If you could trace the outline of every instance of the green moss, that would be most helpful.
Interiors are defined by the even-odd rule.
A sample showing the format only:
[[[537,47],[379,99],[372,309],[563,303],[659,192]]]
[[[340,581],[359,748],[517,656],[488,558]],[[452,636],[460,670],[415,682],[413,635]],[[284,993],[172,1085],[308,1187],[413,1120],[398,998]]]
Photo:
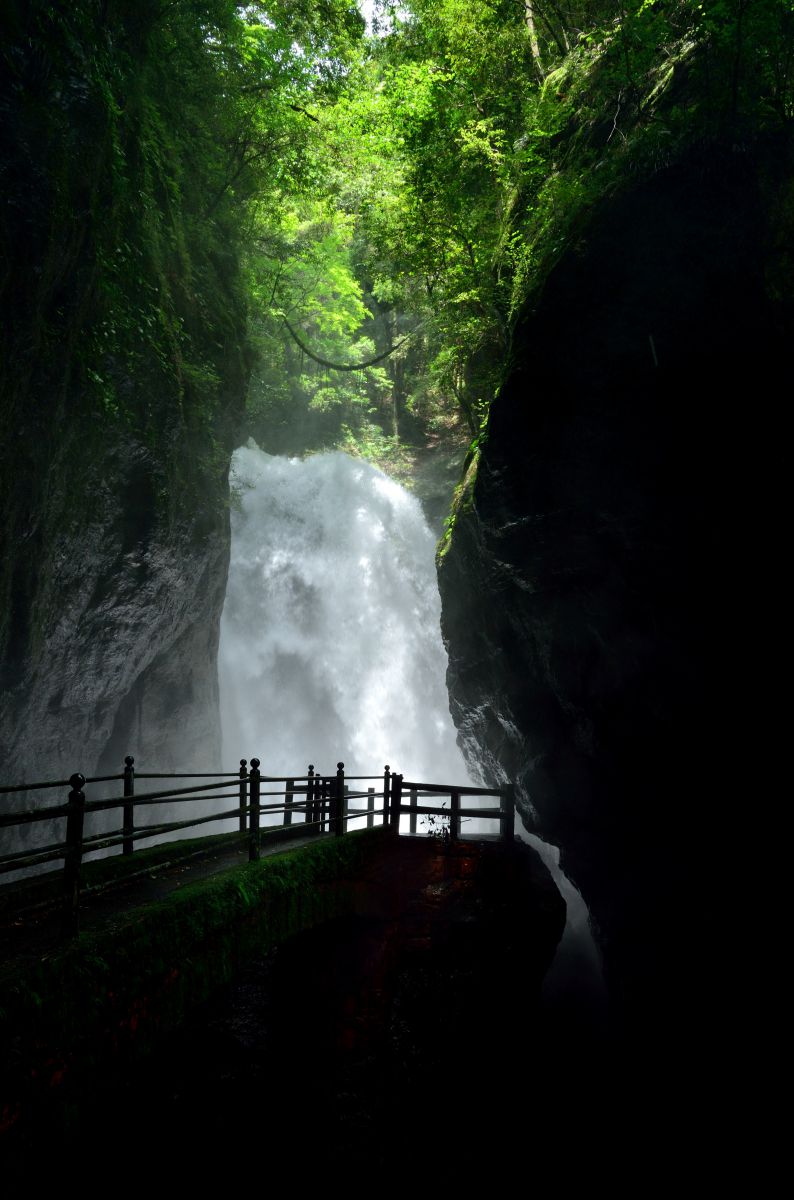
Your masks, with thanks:
[[[467,458],[462,478],[455,488],[452,501],[450,514],[445,521],[444,531],[437,547],[436,556],[437,564],[441,563],[450,549],[457,520],[460,515],[471,511],[473,504],[474,488],[476,481],[481,452],[480,446],[470,452]]]
[[[294,934],[355,909],[355,879],[389,835],[382,828],[356,832],[242,866],[188,885],[163,900],[121,916],[109,927],[83,935],[35,963],[9,970],[0,980],[0,1061],[9,1096],[0,1098],[0,1106],[31,1103],[41,1090],[69,1075],[76,1078],[113,1056],[143,1054],[162,1031],[178,1023],[189,1007],[207,998],[216,988],[231,979],[240,962]]]
[[[461,479],[454,489],[450,512],[445,521],[443,533],[436,550],[436,561],[439,566],[451,548],[454,531],[458,517],[473,510],[474,502],[474,492],[481,455],[488,439],[488,414],[482,420],[480,431],[470,444],[463,466]]]

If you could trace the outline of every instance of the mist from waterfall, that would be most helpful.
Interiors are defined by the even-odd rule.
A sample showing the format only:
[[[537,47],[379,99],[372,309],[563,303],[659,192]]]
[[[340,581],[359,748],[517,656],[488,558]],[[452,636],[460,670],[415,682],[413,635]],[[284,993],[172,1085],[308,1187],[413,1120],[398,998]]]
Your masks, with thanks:
[[[348,774],[378,774],[387,763],[407,778],[467,784],[470,778],[457,743],[445,685],[447,659],[440,632],[440,603],[434,563],[435,541],[416,499],[372,465],[336,451],[300,459],[269,456],[251,442],[233,457],[232,486],[240,505],[233,511],[230,573],[221,625],[219,672],[224,761],[228,765],[257,756],[266,775],[303,775],[310,762],[322,773],[333,773],[341,760]]]

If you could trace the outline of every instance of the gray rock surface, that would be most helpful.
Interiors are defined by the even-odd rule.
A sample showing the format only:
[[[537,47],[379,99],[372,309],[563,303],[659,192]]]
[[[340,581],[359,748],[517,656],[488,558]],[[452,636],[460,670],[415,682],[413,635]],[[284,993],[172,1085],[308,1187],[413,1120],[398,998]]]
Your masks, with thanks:
[[[160,473],[145,448],[131,441],[119,441],[86,472],[84,513],[62,512],[28,601],[36,616],[36,635],[31,637],[0,706],[0,742],[4,783],[64,777],[78,770],[86,775],[123,770],[124,755],[133,754],[140,770],[217,769],[220,758],[216,654],[229,554],[228,512],[218,502],[223,481],[206,481],[216,492],[214,514],[210,502],[176,518],[163,509]],[[56,512],[64,497],[49,496],[49,503]]]

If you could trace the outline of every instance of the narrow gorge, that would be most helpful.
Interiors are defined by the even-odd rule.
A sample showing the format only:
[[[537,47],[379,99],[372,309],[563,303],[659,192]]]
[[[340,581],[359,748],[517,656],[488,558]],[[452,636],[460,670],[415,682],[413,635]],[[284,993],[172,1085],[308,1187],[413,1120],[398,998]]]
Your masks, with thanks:
[[[566,928],[543,992],[546,1014],[517,994],[501,1014],[525,1047],[535,1035],[555,1112],[575,1108],[579,1088],[603,1128],[668,1130],[683,1145],[703,1105],[724,1106],[754,950],[737,830],[746,829],[770,739],[767,666],[778,661],[785,384],[794,310],[794,15],[784,0],[634,0],[385,2],[182,0],[7,3],[0,18],[0,137],[3,352],[0,368],[0,785],[118,773],[127,754],[155,771],[232,771],[256,753],[266,774],[321,769],[381,772],[385,763],[428,779],[516,786],[521,839],[538,849],[569,909]],[[38,825],[3,833],[3,854],[34,843]]]

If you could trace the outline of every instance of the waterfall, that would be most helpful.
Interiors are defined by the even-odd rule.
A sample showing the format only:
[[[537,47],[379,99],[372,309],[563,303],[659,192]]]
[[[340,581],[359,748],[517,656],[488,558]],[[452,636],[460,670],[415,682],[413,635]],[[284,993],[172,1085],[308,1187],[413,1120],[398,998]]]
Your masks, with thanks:
[[[263,774],[302,775],[311,761],[321,773],[335,773],[337,761],[344,761],[347,774],[378,774],[387,763],[406,778],[466,784],[470,779],[457,743],[445,685],[447,658],[440,634],[440,602],[434,564],[434,539],[416,499],[372,465],[338,452],[298,459],[269,456],[251,442],[233,455],[232,486],[240,504],[232,511],[232,550],[227,595],[221,623],[219,672],[224,762],[258,756]]]
[[[347,774],[378,773],[386,763],[412,780],[464,784],[473,781],[458,747],[446,689],[447,656],[440,634],[440,602],[434,560],[435,541],[416,499],[374,467],[337,451],[300,460],[269,456],[251,442],[233,457],[232,488],[239,501],[233,510],[230,572],[221,624],[219,674],[224,760],[228,768],[242,758],[260,757],[262,773],[279,776],[301,775],[311,761],[321,773],[332,773],[343,760]],[[568,912],[566,929],[545,987],[547,1002],[580,1009],[581,1016],[568,1014],[576,1026],[601,1014],[603,985],[600,964],[583,899],[559,868],[559,852],[525,830],[519,819],[516,832],[542,855],[565,899]],[[463,832],[492,832],[492,823],[469,820]]]

